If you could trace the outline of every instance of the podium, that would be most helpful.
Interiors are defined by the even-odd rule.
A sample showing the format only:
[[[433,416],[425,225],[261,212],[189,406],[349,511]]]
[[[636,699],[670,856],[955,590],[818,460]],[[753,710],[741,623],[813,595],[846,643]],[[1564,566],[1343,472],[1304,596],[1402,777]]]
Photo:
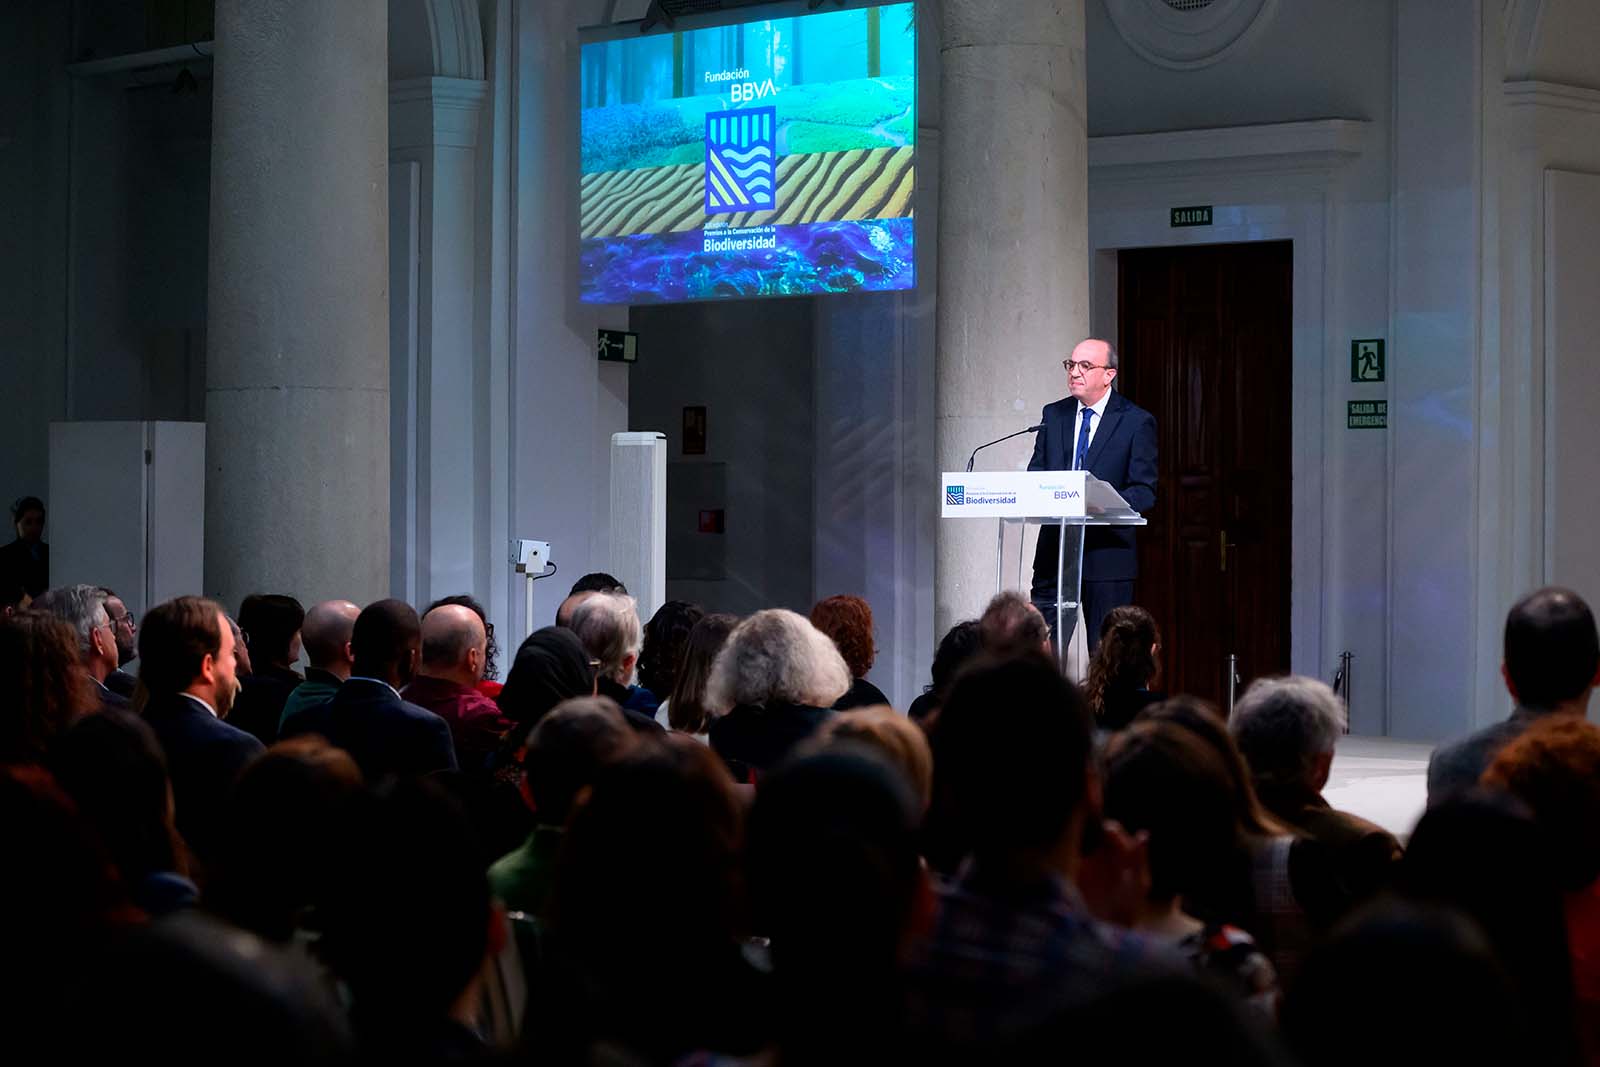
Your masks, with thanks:
[[[1008,531],[1017,531],[1016,569],[1019,587],[1025,592],[1032,587],[1026,548],[1028,527],[1054,526],[1059,530],[1055,611],[1057,650],[1064,672],[1067,668],[1069,642],[1062,636],[1069,632],[1082,639],[1081,614],[1082,567],[1085,529],[1092,526],[1144,526],[1147,520],[1134,511],[1113,487],[1084,470],[1065,471],[946,472],[942,475],[943,495],[941,519],[987,519],[997,521],[996,593],[1004,590],[1010,565],[1007,555]],[[1065,629],[1069,614],[1074,626],[1070,632]]]

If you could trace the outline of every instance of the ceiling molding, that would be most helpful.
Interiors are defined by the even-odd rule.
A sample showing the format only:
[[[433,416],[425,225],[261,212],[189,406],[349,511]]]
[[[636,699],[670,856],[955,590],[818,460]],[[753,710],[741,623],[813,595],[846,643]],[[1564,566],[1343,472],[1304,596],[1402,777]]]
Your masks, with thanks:
[[[1097,177],[1118,174],[1160,177],[1246,168],[1253,172],[1332,171],[1366,152],[1371,135],[1371,123],[1363,120],[1323,119],[1296,122],[1092,137],[1088,139],[1089,168]]]
[[[1176,10],[1165,0],[1104,0],[1116,31],[1133,51],[1148,62],[1170,70],[1196,70],[1215,65],[1249,44],[1270,22],[1276,12],[1279,0],[1215,0],[1203,7],[1185,11]]]
[[[1600,89],[1531,79],[1505,82],[1503,92],[1507,104],[1514,107],[1534,106],[1572,110],[1600,115]]]

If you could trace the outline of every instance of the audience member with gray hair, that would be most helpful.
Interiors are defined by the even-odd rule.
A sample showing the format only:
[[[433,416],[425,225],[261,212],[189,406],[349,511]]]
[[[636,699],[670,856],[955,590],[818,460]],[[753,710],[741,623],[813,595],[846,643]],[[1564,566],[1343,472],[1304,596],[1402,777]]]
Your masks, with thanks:
[[[716,659],[708,687],[706,704],[715,713],[725,712],[710,725],[709,741],[739,780],[747,780],[779,763],[796,745],[812,735],[833,712],[828,709],[851,687],[852,674],[832,640],[800,615],[780,608],[757,612],[736,626]]]
[[[573,611],[570,628],[578,637],[589,656],[597,677],[597,694],[612,699],[625,711],[637,712],[653,719],[659,700],[647,690],[633,683],[643,641],[643,628],[638,615],[636,601],[625,593],[607,592],[589,592]]]
[[[1393,835],[1363,818],[1333,809],[1321,794],[1329,779],[1336,744],[1345,729],[1346,713],[1340,699],[1325,683],[1309,677],[1292,675],[1254,681],[1237,703],[1230,717],[1229,727],[1251,771],[1256,793],[1263,806],[1284,824],[1323,845],[1338,883],[1335,888],[1345,907],[1354,906],[1389,885],[1402,849]]]
[[[106,687],[106,678],[119,667],[119,656],[115,629],[106,607],[107,593],[100,587],[84,584],[77,584],[48,590],[32,602],[31,609],[52,615],[68,624],[74,631],[84,669],[92,681],[101,707],[128,707],[129,700]]]

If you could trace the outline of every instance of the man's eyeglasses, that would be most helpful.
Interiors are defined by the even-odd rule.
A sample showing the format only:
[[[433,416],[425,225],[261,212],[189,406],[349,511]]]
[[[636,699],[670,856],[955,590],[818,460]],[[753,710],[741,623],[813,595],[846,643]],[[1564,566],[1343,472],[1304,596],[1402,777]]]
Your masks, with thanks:
[[[119,626],[125,624],[131,629],[135,628],[136,620],[134,613],[127,612],[120,616],[110,617],[110,622],[113,627]]]
[[[1093,369],[1109,369],[1109,364],[1099,364],[1085,360],[1081,361],[1063,360],[1063,368],[1069,372],[1076,370],[1080,373],[1086,374]]]

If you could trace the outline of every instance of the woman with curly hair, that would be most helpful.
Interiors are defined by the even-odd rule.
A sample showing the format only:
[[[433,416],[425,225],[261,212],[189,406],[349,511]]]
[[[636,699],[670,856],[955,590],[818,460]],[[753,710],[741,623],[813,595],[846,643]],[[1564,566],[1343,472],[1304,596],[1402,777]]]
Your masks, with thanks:
[[[1164,698],[1153,688],[1160,675],[1159,659],[1160,637],[1155,621],[1149,612],[1139,607],[1130,605],[1113,608],[1102,624],[1099,646],[1090,665],[1084,688],[1086,699],[1101,730],[1116,731],[1126,728],[1143,708]]]
[[[873,619],[870,607],[864,599],[854,596],[839,595],[826,598],[815,605],[810,614],[811,624],[832,639],[852,675],[852,686],[834,705],[834,710],[840,710],[888,704],[888,699],[879,688],[864,678],[875,662],[876,650],[873,634]]]
[[[81,666],[77,636],[70,626],[53,615],[26,611],[0,622],[0,727],[0,764],[40,763],[56,738],[79,716],[94,709],[96,701],[90,678]]]

